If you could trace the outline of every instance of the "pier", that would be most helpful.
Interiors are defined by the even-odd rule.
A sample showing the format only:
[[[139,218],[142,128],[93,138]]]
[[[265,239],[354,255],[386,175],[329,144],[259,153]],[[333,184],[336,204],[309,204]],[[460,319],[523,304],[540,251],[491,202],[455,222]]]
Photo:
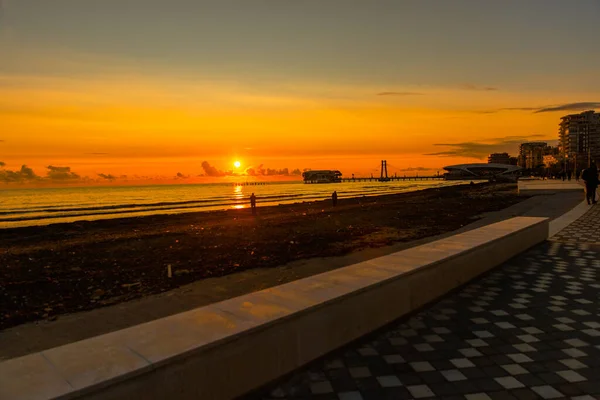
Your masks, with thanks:
[[[440,175],[433,176],[393,176],[385,178],[375,177],[361,177],[341,178],[341,182],[347,183],[350,182],[370,182],[374,181],[379,182],[402,181],[408,181],[431,180],[444,180],[444,177]]]
[[[360,177],[356,177],[354,173],[349,177],[342,177],[340,171],[314,171],[317,172],[321,172],[325,173],[329,172],[338,174],[327,180],[325,176],[320,176],[316,178],[313,178],[305,176],[304,182],[308,184],[321,183],[341,183],[364,182],[379,182],[402,181],[413,181],[436,180],[444,180],[444,176],[437,173],[437,175],[433,175],[419,176],[417,172],[414,176],[408,176],[405,174],[398,176],[397,172],[392,175],[388,175],[388,166],[395,168],[387,163],[387,160],[382,160],[380,167],[375,170],[379,172],[378,176],[371,175],[367,177],[364,176]]]

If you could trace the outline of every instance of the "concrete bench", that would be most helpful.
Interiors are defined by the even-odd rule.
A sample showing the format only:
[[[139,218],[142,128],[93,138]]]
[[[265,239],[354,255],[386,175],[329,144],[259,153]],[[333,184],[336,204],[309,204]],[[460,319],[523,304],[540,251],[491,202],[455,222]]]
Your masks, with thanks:
[[[0,400],[93,399],[229,399],[252,391],[318,358],[419,308],[547,238],[548,219],[517,217],[396,253],[289,283],[111,333],[0,363]]]

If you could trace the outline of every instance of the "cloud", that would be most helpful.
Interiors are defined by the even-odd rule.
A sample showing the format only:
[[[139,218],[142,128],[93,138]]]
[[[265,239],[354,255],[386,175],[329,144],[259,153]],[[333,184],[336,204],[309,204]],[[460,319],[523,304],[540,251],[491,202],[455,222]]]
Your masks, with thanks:
[[[6,164],[4,162],[0,161],[0,168],[6,166]]]
[[[575,103],[569,103],[560,105],[537,107],[509,107],[492,110],[475,111],[475,113],[484,114],[489,114],[496,113],[504,111],[533,111],[533,113],[558,112],[556,111],[583,111],[600,108],[600,102],[577,102]]]
[[[204,171],[206,176],[217,177],[222,177],[227,176],[225,172],[221,171],[215,167],[210,165],[207,161],[203,161],[202,163],[202,167]]]
[[[536,107],[511,107],[509,108],[505,108],[499,109],[502,111],[531,111],[539,109]]]
[[[435,144],[435,146],[445,147],[449,147],[450,149],[438,152],[430,153],[425,155],[432,156],[461,157],[481,159],[486,158],[490,153],[499,152],[503,152],[514,153],[521,143],[537,139],[538,140],[542,139],[545,135],[535,134],[527,137],[511,136],[500,138],[491,139],[488,143],[464,142],[460,143],[445,143]],[[542,140],[550,143],[554,142],[554,139]]]
[[[561,111],[583,111],[587,110],[600,108],[600,102],[578,102],[576,103],[570,103],[554,106],[550,106],[541,108],[533,112],[535,113],[539,113]]]
[[[77,180],[81,178],[77,173],[71,172],[71,167],[59,167],[50,165],[46,168],[48,169],[47,176],[48,179],[56,181],[62,181]]]
[[[111,174],[107,174],[99,173],[101,174],[96,174],[100,177],[104,179],[112,181],[117,179],[117,177]]]
[[[35,174],[33,170],[25,165],[22,165],[21,169],[16,171],[8,170],[0,170],[0,182],[9,183],[16,183],[32,181],[41,179]],[[2,163],[3,167],[6,164]]]
[[[383,92],[377,93],[377,96],[415,96],[424,95],[423,93],[415,92],[396,92],[390,91],[388,92]]]
[[[465,84],[460,85],[461,88],[465,90],[480,91],[495,91],[499,90],[499,89],[495,87],[485,86],[479,86],[472,84],[467,83]]]
[[[184,173],[178,172],[176,175],[176,179],[188,179],[189,177],[189,176],[182,174]]]
[[[290,172],[288,168],[279,169],[265,168],[264,169],[263,164],[258,165],[260,166],[254,167],[249,167],[245,170],[244,174],[250,176],[289,176]],[[300,175],[301,173],[299,169],[296,169],[290,174],[295,175]]]

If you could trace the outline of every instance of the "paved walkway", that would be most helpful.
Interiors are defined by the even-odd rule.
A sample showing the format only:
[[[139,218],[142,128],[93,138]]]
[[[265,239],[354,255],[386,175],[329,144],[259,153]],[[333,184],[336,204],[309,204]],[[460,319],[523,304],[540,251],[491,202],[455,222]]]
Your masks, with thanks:
[[[431,398],[450,399],[600,399],[600,223],[600,206],[596,206],[552,239],[517,257],[461,290],[408,319],[401,320],[383,332],[367,337],[315,364],[260,396],[265,399],[338,399],[342,400]]]

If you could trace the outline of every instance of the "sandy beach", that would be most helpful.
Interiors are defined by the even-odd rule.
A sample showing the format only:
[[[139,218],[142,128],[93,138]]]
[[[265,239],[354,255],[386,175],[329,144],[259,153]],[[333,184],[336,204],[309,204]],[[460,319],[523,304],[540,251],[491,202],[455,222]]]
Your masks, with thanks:
[[[477,219],[480,214],[505,208],[522,200],[516,193],[516,186],[480,184],[474,187],[467,185],[433,189],[401,194],[340,200],[336,209],[327,201],[268,207],[259,207],[257,216],[253,216],[248,209],[107,220],[4,230],[0,231],[0,330],[40,319],[53,319],[62,314],[92,309],[162,292],[209,277],[215,277],[255,268],[273,268],[296,260],[343,255],[358,250],[411,241],[457,229]]]

